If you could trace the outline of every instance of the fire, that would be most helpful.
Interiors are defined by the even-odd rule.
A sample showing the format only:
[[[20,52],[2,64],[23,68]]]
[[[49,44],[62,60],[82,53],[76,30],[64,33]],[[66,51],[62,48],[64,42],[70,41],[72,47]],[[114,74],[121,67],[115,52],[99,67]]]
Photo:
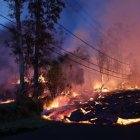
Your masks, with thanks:
[[[43,115],[42,114],[42,118],[48,120],[49,118],[49,116]]]
[[[90,98],[89,101],[93,101],[94,99],[95,98]]]
[[[63,96],[60,96],[58,97],[52,101],[52,102],[47,108],[45,104],[44,106],[44,109],[49,110],[55,108],[61,107],[67,105],[67,98]]]
[[[10,100],[4,101],[0,101],[0,104],[3,104],[15,102],[14,98],[13,100],[8,99]]]
[[[46,83],[45,78],[41,75],[40,74],[39,81],[42,83]]]
[[[75,97],[79,96],[77,95],[79,94],[75,92],[74,91],[72,96]]]
[[[117,124],[124,125],[130,125],[131,124],[140,122],[140,118],[132,119],[126,119],[118,118],[117,123]]]
[[[85,93],[82,94],[74,92],[71,94],[67,94],[69,95],[64,94],[60,96],[53,100],[51,104],[48,107],[44,106],[44,110],[41,117],[48,120],[63,121],[66,123],[77,123],[96,124],[108,125],[113,124],[128,125],[136,123],[140,123],[140,118],[132,119],[123,119],[118,117],[114,114],[112,110],[115,107],[122,107],[120,104],[120,100],[118,100],[118,98],[122,99],[128,97],[130,97],[128,99],[132,97],[138,97],[138,93],[134,94],[133,91],[127,92],[121,92],[121,90],[110,92],[110,94],[106,93],[107,91],[108,93],[108,89],[104,88],[104,89],[101,88],[99,92],[97,91],[95,92],[89,91],[89,94],[87,94],[87,91],[81,91]],[[131,109],[132,106],[133,108],[132,103],[127,105],[130,106],[130,112],[133,117],[138,117],[134,114],[138,114],[138,111],[136,110],[132,113]],[[116,109],[117,114],[126,115],[127,117],[127,112],[125,112],[125,108],[119,112]],[[139,106],[135,103],[140,103],[138,102],[138,98],[135,102],[134,100],[134,106]],[[125,104],[125,99],[121,101]],[[112,104],[113,104],[113,108],[112,109]],[[136,89],[139,87],[135,87]],[[117,93],[122,93],[120,94]],[[72,97],[77,97],[75,98]]]
[[[20,80],[19,78],[16,82],[12,82],[12,84],[20,84]]]
[[[102,89],[102,92],[108,92],[108,89]]]
[[[91,122],[87,121],[78,121],[80,122],[70,121],[67,117],[66,119],[66,123],[78,123],[89,124],[93,124]]]
[[[85,114],[86,114],[90,112],[91,111],[86,111],[82,108],[80,108],[84,115]]]
[[[12,84],[20,84],[20,79],[19,79],[17,80],[15,81],[17,82],[12,82]],[[24,81],[28,83],[31,81],[26,77],[24,77]]]

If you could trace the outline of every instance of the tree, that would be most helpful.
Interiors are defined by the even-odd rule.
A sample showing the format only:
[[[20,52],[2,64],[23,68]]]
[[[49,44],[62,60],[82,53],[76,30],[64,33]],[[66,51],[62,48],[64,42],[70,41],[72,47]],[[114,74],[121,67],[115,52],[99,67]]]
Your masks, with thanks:
[[[14,13],[9,14],[11,18],[15,19],[16,21],[16,26],[14,26],[12,30],[10,30],[12,33],[13,34],[12,43],[8,44],[8,46],[12,48],[13,52],[14,55],[18,55],[19,59],[18,57],[17,60],[19,64],[20,81],[20,85],[19,87],[20,91],[19,93],[23,95],[21,95],[20,96],[24,97],[24,94],[23,94],[22,93],[23,89],[24,91],[24,67],[23,52],[22,34],[21,25],[21,13],[22,13],[21,9],[23,8],[23,4],[24,4],[26,0],[5,0],[9,5],[10,10],[14,11],[12,12]]]
[[[60,14],[65,5],[61,0],[29,0],[28,8],[30,16],[30,18],[29,16],[31,22],[34,27],[33,27],[35,34],[34,45],[35,43],[34,52],[34,58],[33,62],[34,70],[34,89],[38,88],[38,79],[39,75],[38,70],[39,70],[39,66],[41,63],[45,58],[48,52],[49,51],[47,51],[49,47],[52,47],[52,44],[56,44],[52,35],[53,30],[55,30],[54,24],[57,23],[57,19],[61,18],[60,17]],[[35,93],[34,96],[36,95]]]
[[[125,48],[123,46],[124,42],[129,38],[129,31],[127,26],[123,26],[123,24],[119,23],[114,24],[115,25],[108,30],[107,38],[102,37],[102,35],[99,40],[99,42],[98,45],[100,52],[99,51],[97,56],[97,62],[100,70],[100,73],[102,78],[102,74],[103,72],[106,73],[107,76],[108,77],[108,82],[110,80],[110,73],[111,75],[117,75],[116,73],[123,73],[123,67],[124,67],[124,65],[122,65],[122,63],[119,63],[125,60],[123,59],[122,50]],[[110,58],[108,56],[111,56],[112,58],[116,59],[116,60],[113,60]],[[112,72],[111,71],[115,71],[116,73]],[[119,60],[120,62],[116,61],[116,60]],[[104,54],[101,53],[100,52],[103,52]],[[106,55],[108,55],[107,57]],[[106,55],[103,55],[106,54]]]

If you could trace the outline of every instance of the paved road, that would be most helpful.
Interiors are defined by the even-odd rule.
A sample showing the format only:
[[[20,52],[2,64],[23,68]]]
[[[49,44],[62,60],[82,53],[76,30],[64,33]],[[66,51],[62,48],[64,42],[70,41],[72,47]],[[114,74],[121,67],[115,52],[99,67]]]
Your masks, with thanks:
[[[50,128],[45,128],[37,130],[31,132],[21,133],[19,134],[6,137],[0,138],[0,140],[140,140],[140,127],[139,125],[127,126],[119,126],[115,125],[111,126],[91,125],[79,124],[63,124],[65,125],[54,126],[48,127]]]

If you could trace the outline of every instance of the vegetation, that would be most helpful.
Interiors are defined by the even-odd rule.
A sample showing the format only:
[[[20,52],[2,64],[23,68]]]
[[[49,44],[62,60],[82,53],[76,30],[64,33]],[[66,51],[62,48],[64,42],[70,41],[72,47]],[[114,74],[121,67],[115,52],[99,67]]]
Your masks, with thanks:
[[[32,86],[30,86],[31,89],[33,85],[34,90],[32,90],[33,94],[32,95],[37,98],[40,94],[38,92],[40,88],[39,82],[39,75],[41,75],[40,70],[44,70],[45,71],[44,67],[46,68],[50,63],[51,59],[50,59],[52,52],[50,51],[50,47],[53,51],[54,47],[53,45],[58,45],[63,44],[63,36],[58,39],[57,38],[56,36],[58,31],[56,29],[55,25],[60,17],[60,14],[65,6],[64,2],[56,0],[52,1],[52,0],[18,0],[4,0],[9,4],[9,8],[12,13],[10,13],[10,17],[16,20],[16,23],[10,27],[10,31],[12,34],[11,39],[6,41],[6,45],[12,49],[12,53],[16,56],[16,58],[15,62],[19,64],[20,80],[20,85],[16,92],[18,105],[19,105],[23,106],[24,102],[26,102],[29,92],[28,94],[29,89],[25,88],[27,87],[27,82],[26,84],[23,77],[28,76],[28,72],[31,68],[33,70],[34,74],[32,82]],[[28,13],[21,21],[22,8],[23,9],[25,5],[27,5]]]
[[[45,127],[48,127],[62,124],[62,122],[58,122],[45,120],[40,117],[28,117],[24,118],[20,118],[20,119],[18,118],[13,121],[14,120],[10,121],[4,121],[0,122],[0,137],[3,136],[5,136],[15,134],[26,131],[29,131]]]

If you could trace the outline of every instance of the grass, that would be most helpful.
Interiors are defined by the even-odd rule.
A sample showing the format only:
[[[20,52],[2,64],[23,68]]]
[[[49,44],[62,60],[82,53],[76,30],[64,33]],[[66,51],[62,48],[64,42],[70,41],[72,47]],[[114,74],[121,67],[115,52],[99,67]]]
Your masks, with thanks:
[[[32,117],[28,118],[23,118],[15,120],[14,121],[0,122],[0,136],[10,135],[15,134],[20,132],[29,131],[45,127],[49,127],[50,126],[62,124],[62,122],[58,122],[45,120],[40,117]]]
[[[9,135],[16,134],[22,132],[29,131],[45,127],[49,127],[50,126],[62,124],[62,122],[50,121],[44,119],[40,116],[36,116],[24,117],[19,118],[18,116],[13,117],[15,118],[10,119],[1,119],[0,122],[0,137]],[[15,106],[15,103],[13,102],[14,103],[0,104],[0,108],[8,108],[6,107],[13,109],[11,108]],[[10,116],[8,117],[10,118]]]

